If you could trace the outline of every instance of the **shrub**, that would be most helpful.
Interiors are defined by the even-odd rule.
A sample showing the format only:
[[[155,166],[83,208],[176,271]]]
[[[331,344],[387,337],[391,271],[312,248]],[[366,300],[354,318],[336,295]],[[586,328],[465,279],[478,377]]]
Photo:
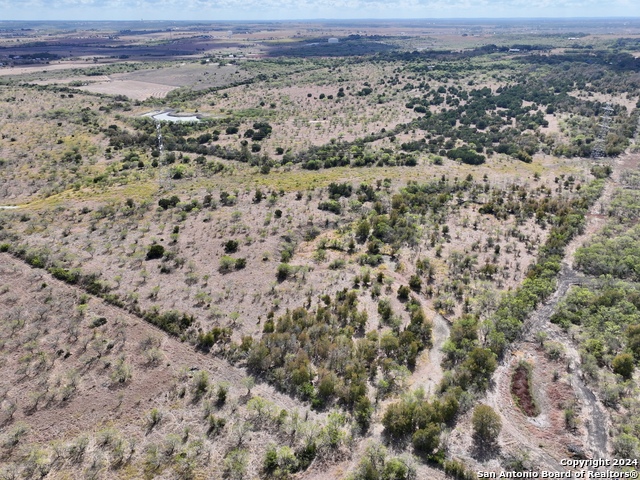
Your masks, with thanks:
[[[180,201],[179,197],[175,196],[168,198],[159,199],[158,204],[162,209],[166,210],[171,207],[175,207]]]
[[[352,194],[353,188],[351,184],[346,183],[342,183],[338,184],[339,183],[332,182],[328,187],[329,195],[331,199],[335,200],[341,197],[350,197]]]
[[[292,272],[292,269],[290,265],[286,263],[282,263],[278,265],[277,270],[276,276],[279,281],[283,281],[287,279]]]
[[[235,253],[237,250],[239,245],[238,241],[234,240],[228,240],[224,245],[224,249],[225,253]]]
[[[634,363],[634,359],[632,355],[627,353],[623,353],[618,355],[614,358],[612,362],[612,366],[613,372],[622,376],[626,381],[632,377],[635,367]]]
[[[444,463],[444,467],[445,473],[454,478],[460,480],[472,480],[477,478],[475,474],[467,469],[464,464],[457,460],[446,460]]]
[[[412,275],[409,280],[409,286],[412,290],[416,292],[420,292],[422,287],[422,282],[419,276],[417,275]]]
[[[272,445],[268,447],[263,464],[264,471],[276,478],[288,478],[289,474],[296,472],[299,466],[299,463],[293,451],[287,446],[283,446],[278,448]]]
[[[412,440],[412,444],[417,454],[428,455],[432,454],[435,449],[438,448],[440,440],[440,429],[438,425],[432,424],[428,424],[425,428],[417,430],[413,435]]]
[[[115,384],[123,384],[128,382],[132,377],[132,369],[130,365],[126,363],[124,358],[122,356],[116,363],[110,375],[111,380]]]
[[[221,417],[217,417],[211,413],[208,417],[208,427],[207,434],[210,436],[215,436],[219,434],[222,430],[226,424],[226,420]]]
[[[148,412],[147,417],[147,427],[149,431],[153,429],[155,426],[159,424],[162,418],[162,414],[157,408],[153,408]]]
[[[381,299],[378,304],[377,310],[380,315],[382,321],[387,322],[392,318],[393,312],[390,301],[387,299]]]
[[[359,243],[364,243],[367,239],[369,235],[371,228],[370,223],[366,219],[362,219],[356,226],[355,235]]]
[[[398,288],[398,293],[397,291],[398,299],[403,300],[407,300],[409,296],[410,292],[410,288],[407,286],[403,285]]]
[[[236,260],[228,255],[224,255],[220,260],[219,271],[222,273],[226,273],[232,270],[236,264]]]
[[[591,174],[595,177],[599,179],[607,178],[611,175],[612,171],[612,170],[611,166],[607,165],[594,165],[591,169]]]
[[[447,152],[447,157],[453,160],[461,159],[462,163],[473,165],[479,165],[484,163],[486,159],[484,155],[480,155],[467,147],[460,147],[462,148],[452,149]]]
[[[215,341],[214,337],[212,332],[205,333],[199,333],[196,342],[197,347],[207,351],[214,345]]]
[[[193,382],[192,389],[194,397],[199,398],[205,393],[206,393],[209,388],[209,377],[207,372],[203,370],[196,372],[193,378]]]
[[[73,269],[74,270],[69,270],[59,267],[51,267],[48,271],[56,278],[70,284],[74,284],[77,283],[80,277],[80,271]]]
[[[165,253],[165,249],[162,245],[156,244],[152,244],[149,248],[146,255],[146,259],[148,260],[159,259],[163,257]]]
[[[216,394],[216,403],[219,407],[225,404],[227,397],[228,392],[228,388],[225,384],[220,384],[218,387]]]
[[[106,324],[107,323],[107,319],[104,317],[99,317],[95,319],[94,319],[90,326],[90,328],[97,328]]]
[[[340,214],[341,212],[341,206],[339,202],[335,200],[330,200],[322,202],[318,205],[318,209],[326,211],[329,211],[336,214]]]
[[[634,355],[636,359],[640,359],[640,325],[630,325],[627,330],[628,347]]]
[[[634,459],[637,458],[640,452],[640,443],[637,438],[629,434],[623,433],[614,439],[613,444],[614,451],[618,458],[630,458]]]
[[[361,428],[365,431],[369,428],[370,423],[373,412],[373,407],[370,400],[365,396],[361,396],[356,402],[354,408],[354,414],[356,421]]]
[[[346,263],[345,260],[341,259],[335,259],[329,264],[329,268],[333,270],[343,269]]]

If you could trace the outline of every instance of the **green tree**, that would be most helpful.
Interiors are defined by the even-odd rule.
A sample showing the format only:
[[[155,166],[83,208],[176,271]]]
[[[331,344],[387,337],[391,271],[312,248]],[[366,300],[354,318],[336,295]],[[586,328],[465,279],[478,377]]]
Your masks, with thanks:
[[[474,409],[472,417],[472,424],[475,438],[483,445],[493,445],[497,440],[502,427],[502,423],[498,414],[488,405],[481,404]]]
[[[420,292],[422,287],[422,282],[419,276],[417,275],[412,275],[409,280],[409,286],[412,290],[416,292]]]
[[[438,425],[430,423],[424,428],[418,430],[413,434],[412,441],[416,453],[424,455],[431,455],[435,449],[438,448],[440,440],[440,428]]]
[[[371,227],[367,219],[363,219],[357,224],[355,234],[356,238],[359,243],[364,243],[368,237],[370,232]]]
[[[626,381],[632,377],[635,367],[634,363],[634,359],[632,355],[628,353],[623,353],[618,355],[614,358],[612,362],[612,366],[613,372],[622,376]]]
[[[492,374],[497,367],[496,355],[488,349],[477,347],[472,350],[467,359],[460,365],[459,374],[464,383],[471,383],[481,388],[486,388],[488,382]]]
[[[243,386],[248,389],[247,390],[247,395],[250,395],[252,390],[255,385],[255,378],[252,376],[246,376],[242,381]]]
[[[224,475],[232,480],[240,480],[245,478],[248,465],[248,452],[244,449],[236,448],[228,453],[224,460]]]
[[[629,349],[632,351],[636,359],[640,360],[640,325],[630,325],[627,330],[628,344]]]

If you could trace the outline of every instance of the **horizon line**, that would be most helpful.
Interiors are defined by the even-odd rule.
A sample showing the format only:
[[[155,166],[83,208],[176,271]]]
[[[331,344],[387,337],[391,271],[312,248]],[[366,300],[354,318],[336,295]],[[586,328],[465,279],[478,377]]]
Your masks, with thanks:
[[[573,20],[640,20],[640,16],[575,16],[570,17],[562,16],[543,16],[531,17],[523,16],[493,17],[489,16],[485,17],[392,17],[388,18],[376,17],[365,18],[361,17],[347,18],[331,18],[325,17],[311,18],[261,19],[257,20],[251,19],[193,19],[189,20],[155,19],[46,19],[4,19],[0,20],[0,24],[11,22],[36,22],[40,23],[69,22],[75,23],[84,22],[156,22],[179,23],[214,23],[237,22],[265,23],[280,22],[312,22],[323,21],[340,22],[363,21],[376,21],[380,22],[387,21],[450,21],[487,20],[560,20],[564,21]]]

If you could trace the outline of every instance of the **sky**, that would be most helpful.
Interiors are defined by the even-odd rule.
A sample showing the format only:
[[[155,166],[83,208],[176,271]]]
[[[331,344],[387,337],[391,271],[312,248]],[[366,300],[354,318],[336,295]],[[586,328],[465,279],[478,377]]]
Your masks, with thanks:
[[[267,20],[387,18],[466,18],[615,17],[640,17],[640,0],[391,0],[387,1],[381,0],[0,0],[0,20],[202,20]]]

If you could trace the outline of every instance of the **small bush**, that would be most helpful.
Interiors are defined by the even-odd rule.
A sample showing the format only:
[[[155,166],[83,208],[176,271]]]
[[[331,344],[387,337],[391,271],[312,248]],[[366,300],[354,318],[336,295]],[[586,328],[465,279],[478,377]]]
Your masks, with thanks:
[[[210,436],[215,436],[219,435],[226,424],[226,420],[221,417],[217,417],[211,413],[208,418],[208,427],[207,434]]]
[[[107,319],[104,317],[101,317],[94,319],[92,323],[91,324],[91,328],[97,328],[106,324],[107,323]]]
[[[147,420],[147,427],[148,431],[151,431],[155,426],[159,424],[162,418],[162,413],[158,409],[154,408],[148,412],[146,420]]]
[[[175,207],[180,201],[179,197],[175,196],[168,198],[159,199],[158,204],[162,209],[166,210],[171,207]]]
[[[162,245],[156,244],[154,244],[150,246],[146,255],[146,259],[148,260],[159,259],[163,257],[165,253],[165,249]]]
[[[225,253],[235,253],[237,250],[239,245],[238,241],[234,240],[228,240],[224,245],[224,249]]]
[[[346,262],[342,259],[336,259],[329,264],[329,269],[336,270],[344,268]]]
[[[486,159],[484,155],[481,155],[468,148],[462,147],[461,148],[453,149],[447,152],[447,157],[453,160],[459,159],[462,163],[473,165],[479,165],[484,163]]]
[[[219,270],[222,273],[226,273],[232,270],[236,263],[235,259],[229,256],[226,255],[222,257],[221,256]]]
[[[330,200],[322,202],[318,205],[318,209],[326,211],[329,211],[336,214],[340,214],[341,212],[341,206],[339,202],[335,200]]]
[[[283,281],[287,279],[291,274],[292,273],[292,269],[290,265],[286,263],[282,263],[278,265],[276,274],[277,278],[279,281]]]
[[[75,270],[69,270],[59,267],[50,267],[49,272],[56,278],[70,284],[74,284],[78,282],[80,275],[79,271]]]
[[[407,300],[409,296],[410,292],[410,288],[408,286],[404,285],[398,288],[398,293],[397,291],[398,299],[403,300]]]
[[[623,353],[618,355],[613,359],[612,364],[613,372],[622,376],[626,381],[632,377],[635,367],[634,363],[634,359],[632,355],[627,353]]]

